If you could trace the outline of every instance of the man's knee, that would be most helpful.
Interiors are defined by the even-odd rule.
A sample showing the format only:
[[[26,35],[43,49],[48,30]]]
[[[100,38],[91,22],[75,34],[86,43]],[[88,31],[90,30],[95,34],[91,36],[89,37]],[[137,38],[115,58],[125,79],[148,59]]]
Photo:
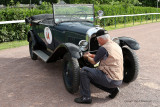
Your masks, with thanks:
[[[84,66],[86,67],[82,67],[82,69],[80,71],[80,75],[88,74],[87,73],[88,70],[86,69],[89,67]]]
[[[82,67],[81,71],[87,71],[85,70],[89,67],[83,66],[85,67]]]

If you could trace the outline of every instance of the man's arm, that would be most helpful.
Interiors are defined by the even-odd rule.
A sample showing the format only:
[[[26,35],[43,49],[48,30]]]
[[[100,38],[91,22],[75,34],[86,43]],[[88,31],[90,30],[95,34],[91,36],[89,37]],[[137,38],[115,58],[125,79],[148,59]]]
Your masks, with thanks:
[[[88,57],[88,61],[92,64],[95,65],[97,63],[93,60],[95,59],[91,57]]]
[[[92,58],[96,57],[95,56],[95,54],[90,54],[88,51],[88,56]]]
[[[86,53],[82,56],[90,62],[90,63],[94,65],[95,64],[97,63],[94,61],[95,54],[94,56],[94,54],[90,54],[89,52]]]
[[[101,59],[102,60],[105,55],[107,56],[105,57],[108,57],[108,53],[104,47],[100,47],[97,52],[96,55],[92,54],[91,54],[88,52],[83,55],[83,56],[86,60],[87,58],[89,62],[94,65],[94,64],[98,63]]]
[[[100,47],[97,52],[95,58],[94,56],[94,61],[97,62],[101,61],[102,59],[106,57],[107,58],[108,57],[108,53],[106,49],[104,47]]]

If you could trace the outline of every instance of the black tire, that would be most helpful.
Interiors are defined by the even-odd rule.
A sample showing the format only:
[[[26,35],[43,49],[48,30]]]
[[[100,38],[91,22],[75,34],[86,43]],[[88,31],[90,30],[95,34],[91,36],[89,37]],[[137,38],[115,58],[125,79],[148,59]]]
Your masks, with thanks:
[[[123,53],[124,63],[124,77],[123,81],[127,83],[134,81],[137,77],[138,75],[139,70],[139,66],[138,59],[136,54],[133,50],[128,47],[123,47],[122,49]]]
[[[76,58],[70,57],[72,56],[68,53],[66,53],[63,58],[63,63],[64,61],[63,68],[64,66],[63,74],[63,78],[65,86],[68,92],[70,92],[72,94],[76,93],[79,89],[79,69],[80,71],[78,60]]]
[[[29,48],[30,56],[32,60],[37,60],[37,58],[38,58],[36,54],[33,53],[33,45],[31,37],[29,40]]]

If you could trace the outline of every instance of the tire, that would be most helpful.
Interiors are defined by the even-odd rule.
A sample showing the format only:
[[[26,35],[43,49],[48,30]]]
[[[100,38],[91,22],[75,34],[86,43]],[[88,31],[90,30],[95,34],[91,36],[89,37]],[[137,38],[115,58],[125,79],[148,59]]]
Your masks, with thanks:
[[[29,40],[29,48],[30,56],[32,60],[37,60],[37,58],[38,58],[36,54],[33,53],[33,45],[31,37]]]
[[[128,47],[124,47],[122,48],[123,54],[124,62],[123,66],[124,64],[124,77],[123,81],[127,83],[132,82],[137,78],[139,70],[139,65],[137,56],[133,50]]]
[[[76,93],[79,89],[79,69],[80,71],[78,60],[76,58],[70,57],[72,56],[68,53],[66,53],[63,58],[63,64],[64,62],[63,67],[64,67],[63,72],[63,78],[65,86],[68,92],[70,92],[72,94]]]

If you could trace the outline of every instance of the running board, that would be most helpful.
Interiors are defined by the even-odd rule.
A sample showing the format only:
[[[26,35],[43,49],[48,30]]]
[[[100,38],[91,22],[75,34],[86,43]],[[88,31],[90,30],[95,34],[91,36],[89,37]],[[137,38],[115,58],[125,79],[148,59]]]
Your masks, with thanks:
[[[34,50],[33,53],[37,55],[39,57],[45,62],[47,62],[47,61],[49,58],[49,56],[42,51],[40,50]]]

